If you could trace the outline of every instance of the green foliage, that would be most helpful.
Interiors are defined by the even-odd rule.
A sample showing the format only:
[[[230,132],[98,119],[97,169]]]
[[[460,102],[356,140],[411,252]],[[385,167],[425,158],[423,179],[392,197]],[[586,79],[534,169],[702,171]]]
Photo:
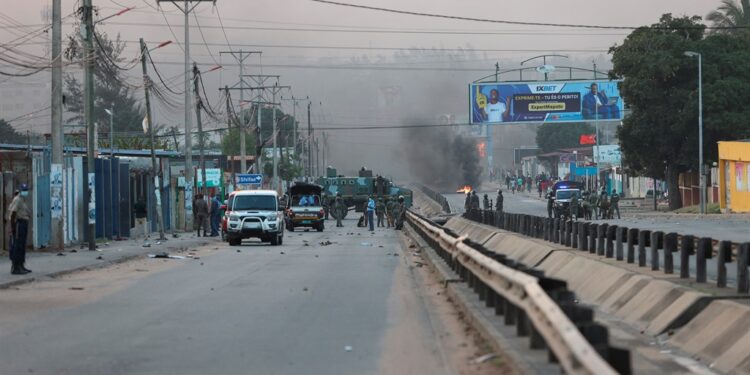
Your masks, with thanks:
[[[579,147],[580,136],[584,134],[592,134],[596,131],[593,126],[587,123],[580,123],[558,124],[547,123],[542,125],[537,128],[536,139],[537,144],[542,151],[546,153],[555,151],[559,149]]]
[[[750,99],[750,88],[745,84],[750,78],[750,38],[744,35],[713,34],[704,38],[704,28],[698,16],[675,18],[666,13],[654,27],[640,28],[631,33],[621,46],[615,46],[610,50],[614,67],[610,74],[612,79],[624,79],[620,91],[630,111],[618,133],[625,165],[630,171],[652,177],[668,179],[670,192],[676,192],[678,174],[698,167],[698,74],[697,59],[684,56],[684,51],[695,51],[703,54],[704,136],[704,163],[718,160],[716,141],[746,138],[750,131],[746,120],[750,114],[750,109],[745,105]],[[680,194],[670,194],[670,209],[681,207]]]
[[[221,145],[222,153],[226,155],[239,155],[241,150],[240,145],[240,127],[233,127],[227,131],[222,140]],[[256,151],[256,139],[255,134],[248,132],[246,134],[246,145],[245,149],[246,155],[255,155]]]
[[[283,181],[290,181],[297,177],[301,176],[303,171],[301,166],[295,164],[283,158],[278,159],[278,165],[279,175]],[[271,161],[265,163],[263,168],[265,176],[272,177],[274,176],[273,171],[273,162]]]
[[[27,139],[24,135],[17,132],[8,122],[3,119],[0,119],[0,143],[17,144],[23,144],[27,143]]]
[[[278,134],[277,142],[279,147],[291,147],[294,142],[295,128],[297,126],[296,135],[299,140],[300,135],[298,127],[296,124],[297,120],[292,116],[287,114],[276,108],[276,113]],[[266,147],[270,146],[273,142],[272,138],[273,130],[273,110],[270,108],[263,107],[261,114],[261,135]],[[244,120],[248,127],[252,127],[257,124],[256,111],[257,106],[253,105],[253,107],[242,111],[239,115],[240,121]]]
[[[706,16],[706,20],[711,21],[713,27],[727,27],[750,26],[750,0],[739,0],[739,2],[735,0],[722,0],[720,5],[716,10],[712,11]],[[721,29],[716,32],[725,33],[738,33],[741,29]]]
[[[118,35],[115,40],[111,40],[105,33],[96,32],[103,48],[99,47],[98,43],[94,42],[97,57],[94,72],[95,78],[94,121],[99,124],[101,134],[109,132],[110,117],[105,110],[114,107],[114,132],[142,132],[142,122],[145,116],[145,110],[133,95],[134,88],[126,85],[121,73],[109,60],[109,57],[121,66],[129,66],[130,62],[121,57],[125,44]],[[83,123],[84,105],[83,85],[74,74],[67,74],[64,79],[66,111],[73,115],[67,118],[67,122],[78,123]],[[69,36],[68,45],[64,53],[67,61],[75,61],[83,58],[83,49],[77,31]]]

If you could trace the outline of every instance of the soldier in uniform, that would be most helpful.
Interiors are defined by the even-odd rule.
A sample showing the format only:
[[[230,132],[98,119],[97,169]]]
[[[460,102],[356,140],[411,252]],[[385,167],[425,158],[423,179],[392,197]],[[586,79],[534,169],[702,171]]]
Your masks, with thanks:
[[[589,196],[589,202],[591,209],[591,215],[593,220],[599,219],[598,218],[598,199],[599,201],[598,196],[594,190]]]
[[[326,220],[330,219],[329,218],[329,204],[330,206],[329,198],[324,192],[321,197],[321,204],[324,211],[325,219]]]
[[[471,201],[470,208],[474,210],[479,210],[480,208],[479,198],[476,193],[476,191],[472,191],[471,196]]]
[[[484,194],[483,199],[483,209],[485,210],[489,210],[491,209],[489,199],[487,194]]]
[[[341,197],[340,193],[337,193],[334,203],[333,208],[333,215],[336,219],[336,227],[343,227],[342,220],[347,209],[347,208]]]
[[[394,225],[393,218],[393,211],[395,204],[395,203],[391,198],[387,198],[389,199],[386,199],[385,208],[385,213],[387,229]]]
[[[405,206],[404,197],[399,195],[398,202],[394,210],[395,228],[397,230],[401,230],[403,227],[403,221],[405,214],[406,207]]]
[[[598,202],[598,206],[600,211],[600,217],[603,219],[611,219],[611,215],[609,198],[606,192],[602,190],[602,193],[600,197]]]
[[[621,219],[619,208],[619,202],[620,196],[617,192],[616,190],[613,190],[611,199],[610,200],[610,212],[611,212],[610,216],[614,217],[614,212],[616,212],[618,217],[616,218]]]
[[[377,219],[377,227],[383,227],[385,226],[384,222],[384,218],[386,207],[382,197],[379,197],[377,203],[376,202],[375,212]]]
[[[466,194],[465,203],[465,212],[469,212],[471,209],[471,192],[467,192]]]
[[[16,275],[22,275],[32,272],[25,267],[25,258],[27,238],[29,221],[31,217],[31,211],[25,200],[29,193],[27,184],[20,185],[20,193],[14,197],[8,209],[11,226],[12,243],[10,251],[10,258],[12,263],[11,274]]]
[[[591,207],[589,201],[589,194],[587,191],[583,191],[581,202],[582,206],[585,220],[591,220]]]
[[[553,209],[554,201],[553,197],[551,193],[548,193],[547,196],[547,206],[548,218],[552,218],[553,216]]]
[[[579,214],[578,215],[579,207],[579,203],[578,194],[574,193],[571,199],[569,206],[570,215],[570,219],[574,221],[577,221]]]

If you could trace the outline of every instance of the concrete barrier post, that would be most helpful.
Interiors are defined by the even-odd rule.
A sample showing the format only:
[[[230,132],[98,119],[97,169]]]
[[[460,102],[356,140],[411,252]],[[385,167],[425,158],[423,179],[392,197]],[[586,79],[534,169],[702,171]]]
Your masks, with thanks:
[[[750,255],[750,243],[744,243],[739,246],[737,257],[737,292],[747,294],[750,287],[748,279],[748,262]]]
[[[550,223],[548,218],[544,218],[543,221],[543,238],[545,241],[549,241],[549,234],[550,230],[549,225]]]
[[[713,252],[713,243],[712,238],[706,237],[701,237],[698,242],[698,246],[696,256],[696,282],[701,283],[707,283],[707,268],[706,260],[712,258]]]
[[[577,249],[579,243],[578,239],[578,235],[579,223],[577,222],[572,222],[571,235],[571,247]]]
[[[717,287],[726,287],[727,283],[727,274],[726,263],[731,262],[732,250],[732,245],[731,241],[721,241],[719,244],[717,264]]]
[[[559,230],[560,220],[556,217],[553,221],[552,241],[552,242],[557,243],[559,242]]]
[[[516,323],[517,312],[516,314],[517,307],[511,303],[506,301],[505,308],[504,321],[505,325],[512,325]]]
[[[616,233],[618,230],[618,225],[609,225],[607,229],[605,244],[606,249],[605,252],[605,256],[608,258],[612,258],[614,255],[614,244]]]
[[[651,232],[648,230],[640,230],[638,237],[638,264],[641,268],[646,266],[646,247],[648,246]]]
[[[623,251],[624,247],[623,242],[625,241],[628,229],[629,228],[623,227],[618,227],[616,232],[615,243],[615,254],[616,260],[621,261],[624,259],[624,255]]]
[[[526,314],[524,310],[519,308],[520,309],[516,309],[516,335],[520,337],[525,337],[529,336],[529,331],[528,326],[529,328],[530,323]]]
[[[690,277],[689,260],[694,251],[694,237],[691,235],[683,235],[680,250],[680,278],[686,279]]]
[[[570,239],[572,223],[569,219],[564,222],[563,233],[563,241],[562,241],[565,246],[570,246],[571,242],[571,237]]]
[[[673,232],[665,234],[664,245],[664,270],[665,274],[671,274],[674,272],[673,253],[677,251],[678,245],[678,234]]]
[[[589,225],[589,253],[593,254],[596,253],[596,239],[599,234],[599,224],[591,223],[591,225]]]
[[[597,240],[597,246],[596,253],[601,256],[605,254],[605,241],[609,225],[605,223],[598,225]]]
[[[662,246],[661,247],[661,243],[663,239],[663,232],[659,231],[655,231],[651,233],[650,250],[652,251],[650,252],[651,258],[651,269],[657,271],[660,267],[659,250]]]
[[[587,248],[587,244],[586,231],[588,230],[585,222],[579,222],[577,223],[578,231],[578,244],[577,248],[580,250],[586,250]]]
[[[631,263],[631,264],[635,262],[635,244],[636,246],[639,230],[636,228],[631,228],[627,230],[627,251],[626,259],[627,263]]]

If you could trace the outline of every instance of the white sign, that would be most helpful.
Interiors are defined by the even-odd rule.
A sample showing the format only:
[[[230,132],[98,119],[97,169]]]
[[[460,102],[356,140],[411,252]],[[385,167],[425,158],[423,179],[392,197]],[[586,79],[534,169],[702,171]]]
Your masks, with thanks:
[[[96,224],[96,209],[95,186],[95,173],[88,173],[88,186],[90,194],[88,205],[88,224]]]
[[[50,183],[50,192],[51,214],[52,219],[58,219],[62,217],[63,195],[62,189],[63,185],[62,181],[63,177],[63,171],[62,164],[51,164]]]
[[[619,145],[603,145],[599,146],[593,146],[594,160],[597,163],[602,163],[616,165],[621,165],[621,153]]]

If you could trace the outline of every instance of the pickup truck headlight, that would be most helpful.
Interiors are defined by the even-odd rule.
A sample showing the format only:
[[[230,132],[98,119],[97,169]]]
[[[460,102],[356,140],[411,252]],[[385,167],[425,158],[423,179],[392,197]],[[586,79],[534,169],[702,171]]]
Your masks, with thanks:
[[[232,221],[239,221],[240,219],[239,215],[232,214],[229,216],[229,220]]]
[[[267,216],[266,220],[269,221],[276,221],[277,217],[276,215],[270,215],[268,216]]]

